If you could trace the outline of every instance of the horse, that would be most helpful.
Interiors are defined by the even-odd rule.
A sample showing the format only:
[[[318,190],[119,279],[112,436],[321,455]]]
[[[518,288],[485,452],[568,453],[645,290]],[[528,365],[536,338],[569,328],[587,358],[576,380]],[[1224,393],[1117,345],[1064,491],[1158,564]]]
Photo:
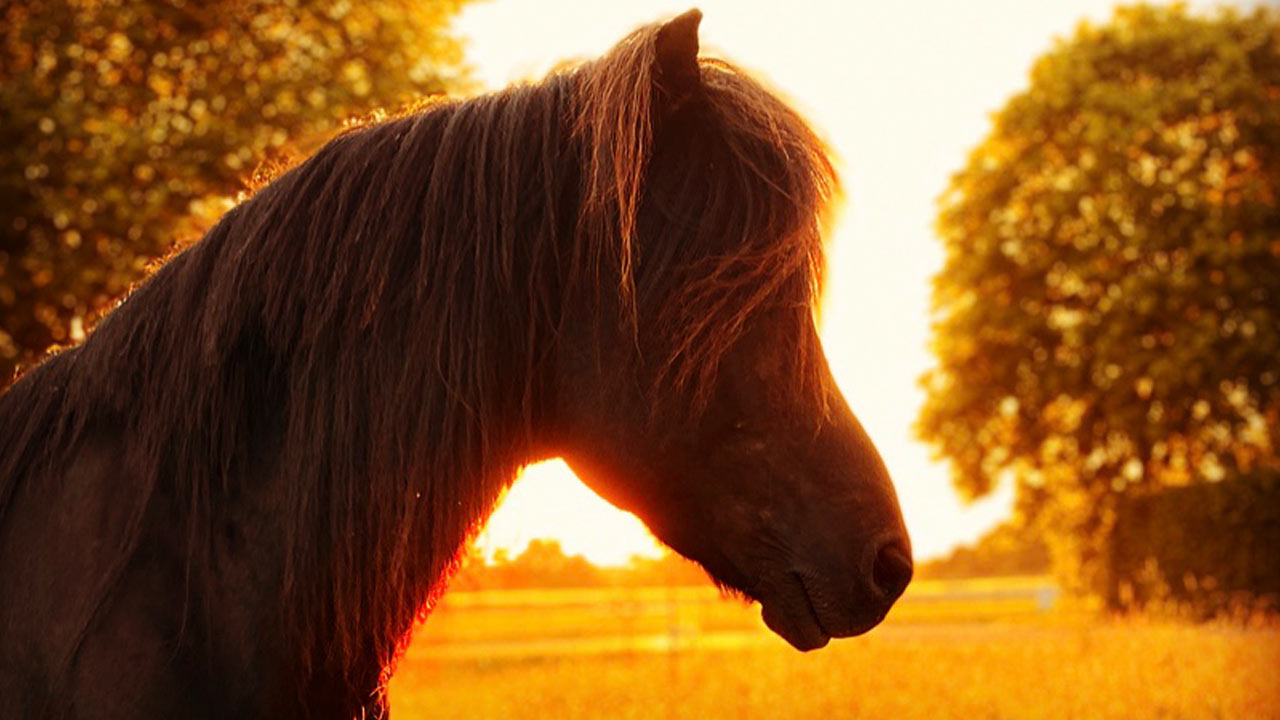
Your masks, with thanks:
[[[0,399],[0,704],[21,718],[384,718],[385,684],[414,622],[435,604],[467,543],[524,464],[560,455],[598,495],[641,518],[662,542],[701,565],[720,587],[759,603],[766,625],[801,651],[864,632],[879,623],[912,576],[910,545],[887,469],[833,381],[815,326],[826,232],[840,186],[824,142],[785,102],[729,62],[699,57],[698,11],[636,30],[604,55],[489,95],[446,100],[345,133],[232,209],[199,241],[174,256],[107,316],[81,345],[55,354],[26,373]]]

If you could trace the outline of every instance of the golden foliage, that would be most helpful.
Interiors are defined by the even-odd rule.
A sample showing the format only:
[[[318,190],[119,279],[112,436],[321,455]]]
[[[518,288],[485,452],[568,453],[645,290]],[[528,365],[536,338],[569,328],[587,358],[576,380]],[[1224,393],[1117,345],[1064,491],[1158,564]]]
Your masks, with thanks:
[[[917,431],[951,462],[956,486],[966,496],[983,495],[1004,475],[1019,482],[1020,508],[1054,533],[1049,544],[1065,581],[1095,591],[1106,583],[1105,563],[1116,498],[1126,493],[1224,478],[1280,465],[1280,303],[1280,259],[1275,233],[1280,224],[1280,14],[1262,6],[1246,15],[1228,9],[1201,17],[1181,5],[1120,7],[1106,25],[1083,24],[1033,66],[1029,89],[1010,99],[941,199],[938,227],[948,258],[935,283],[935,368],[922,381],[927,396]]]
[[[96,314],[144,276],[149,266],[178,242],[192,240],[227,209],[246,177],[264,158],[294,143],[307,143],[340,127],[346,117],[455,86],[464,80],[460,45],[447,34],[447,24],[464,0],[292,0],[277,2],[232,0],[143,2],[139,0],[14,0],[0,8],[0,206],[0,387],[7,384],[18,364],[30,362],[51,345],[80,341]]]

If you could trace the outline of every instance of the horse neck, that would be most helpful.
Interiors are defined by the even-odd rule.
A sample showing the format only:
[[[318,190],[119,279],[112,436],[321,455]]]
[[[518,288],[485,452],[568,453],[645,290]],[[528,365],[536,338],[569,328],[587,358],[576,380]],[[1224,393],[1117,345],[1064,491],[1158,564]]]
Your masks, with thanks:
[[[281,591],[276,598],[281,635],[302,667],[329,667],[347,677],[368,673],[347,665],[389,660],[416,614],[438,594],[466,540],[488,514],[520,465],[540,457],[543,429],[553,426],[551,370],[562,305],[557,289],[564,247],[574,176],[566,173],[560,186],[516,198],[537,222],[514,222],[501,191],[478,181],[461,155],[436,168],[438,155],[471,147],[443,136],[447,125],[463,132],[466,118],[421,117],[347,136],[230,213],[199,243],[169,263],[100,326],[85,347],[85,382],[122,378],[103,403],[126,417],[144,470],[171,489],[195,536],[190,563],[214,542],[216,522],[251,500],[270,510],[261,542],[281,548],[255,559],[247,547],[244,562],[280,564]],[[500,170],[508,193],[529,187],[542,166],[531,161],[526,166]],[[484,186],[487,192],[457,199],[446,190]]]

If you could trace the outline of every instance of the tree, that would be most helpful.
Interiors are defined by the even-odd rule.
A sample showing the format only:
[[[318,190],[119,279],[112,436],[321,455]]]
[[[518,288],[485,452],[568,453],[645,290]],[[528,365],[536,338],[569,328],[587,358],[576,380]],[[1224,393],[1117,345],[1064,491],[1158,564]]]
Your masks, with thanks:
[[[458,590],[519,589],[528,588],[591,587],[601,585],[604,579],[602,572],[582,555],[566,555],[558,541],[551,539],[532,539],[519,555],[513,558],[504,550],[497,550],[491,564],[487,563],[482,554],[474,547],[468,550],[457,574],[451,581],[451,587]]]
[[[698,564],[681,556],[673,551],[664,548],[662,553],[658,558],[653,558],[637,555],[631,557],[626,567],[615,574],[615,584],[645,587],[650,586],[704,586],[711,582],[706,571]]]
[[[119,297],[177,242],[194,239],[231,204],[244,179],[268,154],[338,129],[348,117],[454,87],[464,78],[459,44],[446,30],[464,0],[289,0],[285,2],[230,0],[143,2],[139,0],[14,0],[0,10],[0,202],[0,389],[9,382],[17,365],[30,362],[52,345],[80,340],[95,313]]]
[[[981,496],[1003,477],[1018,483],[1020,511],[1047,529],[1055,564],[1074,588],[1098,590],[1107,581],[1106,544],[1119,495],[1224,478],[1280,465],[1280,90],[1280,20],[1275,9],[1196,16],[1180,5],[1164,7],[1120,7],[1106,26],[1083,25],[1034,65],[1028,87],[993,117],[993,129],[942,195],[937,226],[948,256],[934,286],[936,367],[921,379],[928,395],[916,429],[952,465],[954,485],[967,497]]]
[[[1015,519],[997,525],[971,544],[958,546],[943,557],[921,563],[916,569],[915,577],[922,580],[1028,575],[1045,574],[1049,569],[1048,551],[1042,536],[1031,527],[1025,525]]]

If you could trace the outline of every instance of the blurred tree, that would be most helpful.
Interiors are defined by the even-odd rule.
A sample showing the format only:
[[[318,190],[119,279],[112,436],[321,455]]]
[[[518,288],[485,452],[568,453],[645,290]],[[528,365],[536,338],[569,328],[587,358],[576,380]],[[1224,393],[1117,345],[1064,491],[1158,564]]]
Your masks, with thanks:
[[[202,0],[12,0],[0,6],[0,208],[0,389],[8,384],[17,366],[34,360],[51,345],[80,340],[94,314],[119,297],[178,241],[193,239],[229,206],[247,174],[270,154],[340,127],[347,117],[457,86],[464,77],[459,43],[448,34],[448,24],[465,0]]]
[[[517,557],[505,566],[505,587],[586,587],[600,584],[598,569],[582,555],[566,555],[558,541],[551,539],[533,539]]]
[[[493,586],[491,575],[491,565],[487,563],[483,553],[477,545],[469,544],[460,556],[454,573],[448,582],[448,589],[458,591],[471,591],[488,589]],[[510,561],[504,550],[498,550],[502,555],[500,562],[505,563]],[[495,557],[495,563],[500,560]]]
[[[665,548],[658,558],[653,558],[637,555],[631,557],[626,567],[619,572],[617,583],[638,586],[705,586],[712,582],[704,569],[698,564],[681,556],[673,551]]]
[[[482,554],[474,548],[470,549],[462,562],[459,572],[451,581],[451,588],[462,590],[567,587],[588,587],[602,584],[603,577],[599,569],[581,555],[566,555],[558,541],[550,539],[533,539],[519,555],[513,558],[504,550],[497,550],[491,563],[486,563]]]
[[[993,118],[993,129],[942,195],[937,227],[947,251],[946,265],[934,281],[936,367],[921,379],[928,395],[916,430],[952,463],[954,484],[965,496],[981,496],[1003,477],[1018,482],[1020,511],[1046,528],[1056,567],[1075,590],[1102,590],[1108,581],[1106,546],[1118,494],[1207,481],[1280,464],[1280,148],[1280,22],[1274,9],[1199,17],[1176,5],[1119,8],[1106,26],[1082,25],[1033,66],[1029,89],[1016,96]]]
[[[918,564],[914,576],[921,580],[1027,575],[1039,575],[1050,571],[1048,550],[1041,535],[1034,527],[1030,527],[1015,519],[997,525],[973,543],[956,547],[945,556]]]

